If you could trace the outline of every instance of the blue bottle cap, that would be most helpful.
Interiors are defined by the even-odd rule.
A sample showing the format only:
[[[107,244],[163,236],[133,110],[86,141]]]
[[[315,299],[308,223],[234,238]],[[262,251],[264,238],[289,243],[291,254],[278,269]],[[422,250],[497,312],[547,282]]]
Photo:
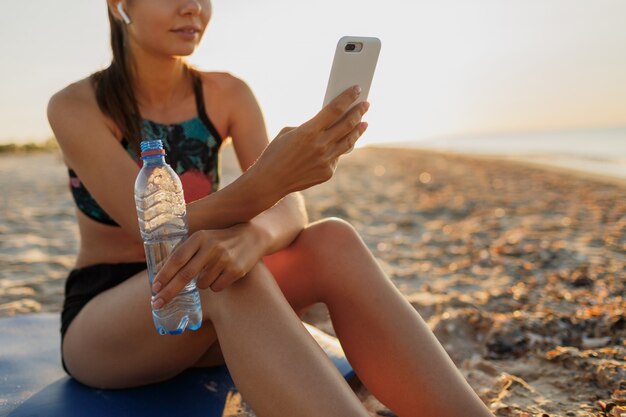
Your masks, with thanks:
[[[160,149],[163,149],[163,145],[162,140],[158,139],[153,139],[155,140],[144,140],[140,143],[141,149],[141,151]]]
[[[145,140],[140,143],[141,151],[141,159],[145,159],[147,157],[157,157],[164,156],[165,154],[162,141],[159,138],[154,140]]]

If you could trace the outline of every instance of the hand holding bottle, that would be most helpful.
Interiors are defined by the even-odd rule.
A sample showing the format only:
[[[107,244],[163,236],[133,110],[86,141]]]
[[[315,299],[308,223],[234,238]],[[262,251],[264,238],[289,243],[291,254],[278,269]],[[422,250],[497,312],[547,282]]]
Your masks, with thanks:
[[[151,288],[155,293],[153,307],[160,308],[172,299],[196,276],[196,287],[203,289],[211,288],[214,292],[219,292],[247,274],[264,255],[264,247],[262,243],[262,238],[251,223],[241,223],[228,228],[209,230],[201,230],[194,233],[177,247],[156,275]]]

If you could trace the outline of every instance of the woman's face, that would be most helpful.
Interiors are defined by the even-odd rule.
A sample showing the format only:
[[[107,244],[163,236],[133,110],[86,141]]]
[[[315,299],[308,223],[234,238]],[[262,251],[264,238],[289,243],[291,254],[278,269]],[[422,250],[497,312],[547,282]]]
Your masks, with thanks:
[[[133,48],[138,47],[152,53],[173,56],[186,56],[191,54],[200,42],[211,16],[211,0],[126,0],[124,8],[132,23],[126,26],[129,41]]]

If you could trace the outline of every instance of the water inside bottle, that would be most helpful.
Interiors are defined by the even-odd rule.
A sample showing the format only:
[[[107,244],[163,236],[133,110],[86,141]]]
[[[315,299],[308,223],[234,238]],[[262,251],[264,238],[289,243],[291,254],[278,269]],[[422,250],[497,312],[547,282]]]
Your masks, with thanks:
[[[185,240],[186,236],[182,235],[176,236],[175,235],[164,238],[155,239],[144,242],[144,247],[146,255],[147,266],[150,284],[151,287],[154,279],[154,278],[158,272],[162,267],[167,259],[177,246]]]
[[[201,305],[198,291],[196,289],[196,278],[194,277],[181,291],[178,295],[167,304],[159,309],[153,309],[152,313],[154,322],[157,329],[160,334],[180,334],[187,328],[191,330],[196,330],[201,326],[202,320]],[[152,284],[156,275],[175,248],[186,239],[186,235],[177,235],[145,242],[144,245],[148,267],[149,282],[153,301],[155,293],[152,290]]]

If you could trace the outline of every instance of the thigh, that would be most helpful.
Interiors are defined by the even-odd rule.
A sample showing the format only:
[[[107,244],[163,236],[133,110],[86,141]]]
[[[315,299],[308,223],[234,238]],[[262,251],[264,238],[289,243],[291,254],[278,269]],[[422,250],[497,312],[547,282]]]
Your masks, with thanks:
[[[215,329],[203,307],[203,323],[199,330],[193,331],[186,331],[179,335],[158,335],[152,319],[150,301],[151,296],[146,270],[99,294],[88,302],[74,319],[68,328],[63,341],[63,355],[67,368],[76,379],[87,385],[100,388],[123,388],[143,385],[169,379],[194,364],[217,339]]]

